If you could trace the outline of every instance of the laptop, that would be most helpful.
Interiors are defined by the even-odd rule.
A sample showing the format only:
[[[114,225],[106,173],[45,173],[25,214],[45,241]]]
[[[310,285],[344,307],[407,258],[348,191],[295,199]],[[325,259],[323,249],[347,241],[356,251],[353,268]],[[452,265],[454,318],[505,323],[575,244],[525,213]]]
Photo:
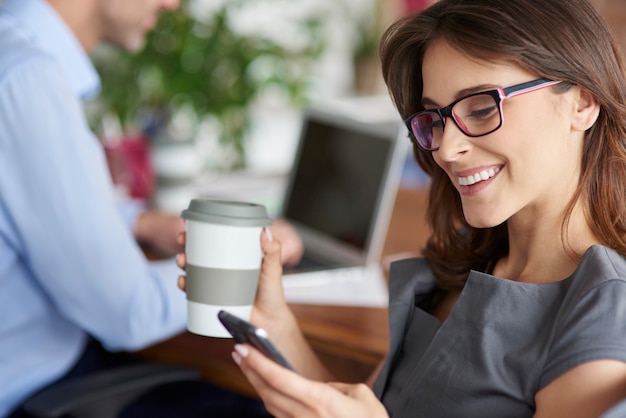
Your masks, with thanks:
[[[304,112],[298,145],[291,172],[288,179],[280,216],[292,224],[301,236],[305,250],[301,262],[295,267],[285,269],[284,284],[289,302],[302,302],[297,296],[298,288],[310,288],[303,292],[303,298],[309,300],[311,296],[311,287],[349,281],[354,282],[365,276],[376,276],[375,280],[385,279],[379,263],[408,147],[404,126],[396,120],[369,122],[351,117],[349,113],[338,112],[333,108],[309,108]]]

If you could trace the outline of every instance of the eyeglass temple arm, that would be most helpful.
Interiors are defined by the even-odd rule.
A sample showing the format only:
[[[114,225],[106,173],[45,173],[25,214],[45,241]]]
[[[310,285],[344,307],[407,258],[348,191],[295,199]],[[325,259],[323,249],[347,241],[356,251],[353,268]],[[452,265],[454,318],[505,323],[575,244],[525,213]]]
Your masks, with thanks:
[[[538,79],[523,83],[512,86],[502,89],[504,97],[511,97],[534,91],[535,90],[553,85],[558,83],[561,81],[556,81],[545,78]]]

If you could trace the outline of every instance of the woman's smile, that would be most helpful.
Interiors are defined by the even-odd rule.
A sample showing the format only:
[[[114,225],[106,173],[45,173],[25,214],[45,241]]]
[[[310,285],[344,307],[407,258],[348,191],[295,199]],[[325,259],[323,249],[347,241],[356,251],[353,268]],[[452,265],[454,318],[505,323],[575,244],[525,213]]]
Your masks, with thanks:
[[[457,178],[459,186],[471,186],[482,181],[485,181],[497,175],[500,171],[500,167],[496,167],[494,168],[485,169],[475,172],[474,174],[464,175],[462,176],[457,174]]]

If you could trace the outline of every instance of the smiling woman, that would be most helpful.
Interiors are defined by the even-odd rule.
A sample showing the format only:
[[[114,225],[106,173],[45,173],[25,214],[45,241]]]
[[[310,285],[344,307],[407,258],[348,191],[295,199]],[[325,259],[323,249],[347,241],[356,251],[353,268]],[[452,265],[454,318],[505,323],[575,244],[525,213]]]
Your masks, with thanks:
[[[465,339],[468,325],[478,333],[467,337],[466,350],[476,344],[481,359],[506,332],[490,333],[488,329],[524,329],[504,351],[534,347],[540,362],[535,368],[520,365],[517,378],[538,384],[538,393],[527,393],[527,407],[539,416],[595,416],[621,396],[618,387],[626,376],[611,377],[605,393],[580,393],[589,403],[583,407],[575,402],[555,402],[559,392],[603,366],[591,360],[612,359],[617,370],[626,370],[626,340],[621,350],[609,355],[611,339],[623,334],[626,324],[621,320],[614,324],[594,323],[595,312],[619,312],[625,303],[610,294],[625,292],[623,278],[609,286],[607,282],[623,276],[626,269],[626,223],[624,177],[626,173],[626,141],[623,109],[626,89],[622,75],[623,64],[615,54],[616,44],[593,9],[584,1],[566,5],[556,1],[542,2],[541,7],[530,1],[500,2],[442,0],[420,14],[402,19],[388,31],[381,47],[384,76],[401,114],[407,118],[418,162],[432,177],[429,218],[433,233],[423,253],[435,278],[430,311],[451,325],[462,311],[469,317],[476,314],[485,319],[470,321],[455,331],[458,338]],[[384,399],[395,400],[403,378],[400,372],[380,387]],[[552,352],[540,354],[544,343],[533,323],[550,330]],[[467,375],[481,376],[481,360],[474,358]],[[395,371],[410,366],[408,358],[394,363]],[[587,353],[584,360],[566,361],[578,351]],[[564,291],[567,287],[580,289],[583,299]],[[575,321],[588,323],[589,331],[575,326]],[[418,283],[425,281],[424,272],[415,274]],[[505,399],[489,401],[504,408]],[[409,327],[422,322],[408,318]],[[560,311],[560,319],[554,322],[555,311]],[[605,294],[596,289],[613,288]],[[584,298],[595,299],[589,306]]]
[[[617,44],[588,0],[439,0],[422,12],[402,18],[387,30],[379,47],[384,78],[412,139],[417,162],[432,178],[427,218],[432,233],[421,258],[392,263],[389,275],[390,348],[387,358],[369,382],[375,381],[372,391],[363,385],[319,383],[334,380],[307,345],[282,295],[277,243],[262,238],[265,256],[251,322],[266,329],[300,375],[276,365],[249,346],[237,346],[233,357],[274,416],[445,417],[597,417],[622,400],[626,383],[626,198],[626,82]]]

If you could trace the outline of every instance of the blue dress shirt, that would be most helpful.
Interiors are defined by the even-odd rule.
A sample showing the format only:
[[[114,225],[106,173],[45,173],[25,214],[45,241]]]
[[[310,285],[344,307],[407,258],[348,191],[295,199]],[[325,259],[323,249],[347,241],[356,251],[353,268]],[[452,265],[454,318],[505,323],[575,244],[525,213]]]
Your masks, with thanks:
[[[162,275],[147,262],[118,208],[101,144],[90,131],[80,101],[97,93],[99,89],[99,79],[88,57],[72,33],[51,7],[44,0],[0,0],[0,416],[4,416],[29,395],[63,375],[80,356],[89,333],[110,350],[131,350],[138,349],[181,332],[186,324],[185,294],[176,288],[176,277]]]

